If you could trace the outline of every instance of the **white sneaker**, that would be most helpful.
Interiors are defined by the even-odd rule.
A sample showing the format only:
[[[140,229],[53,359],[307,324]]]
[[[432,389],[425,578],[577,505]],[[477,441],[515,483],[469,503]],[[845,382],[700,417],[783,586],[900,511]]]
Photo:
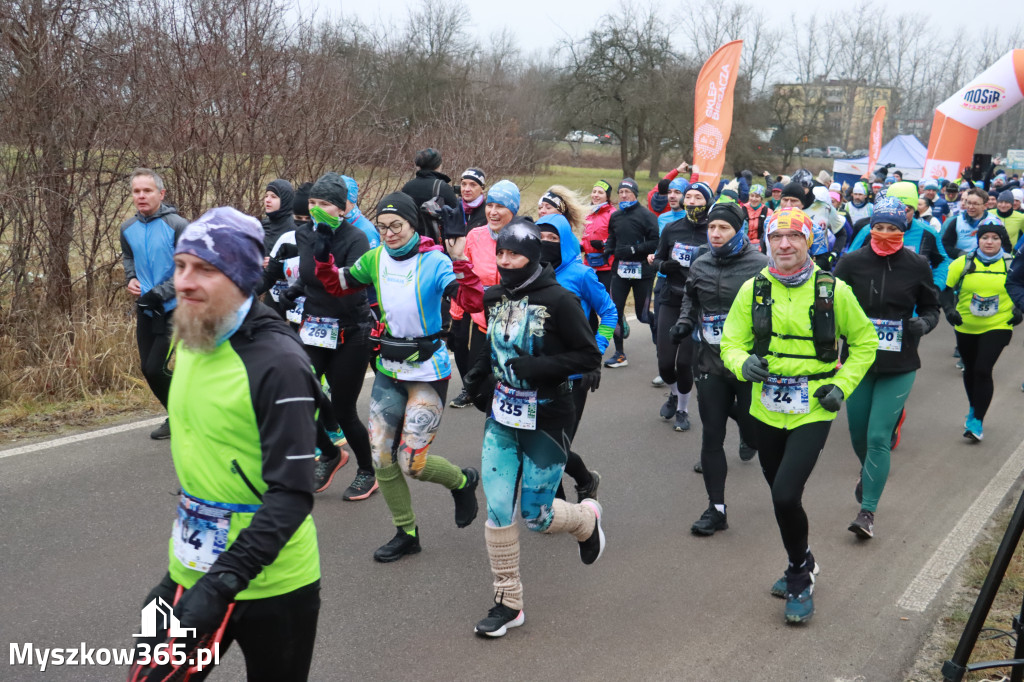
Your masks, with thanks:
[[[651,380],[651,385],[655,387],[662,387],[666,385],[666,383],[660,375],[655,377],[655,378]],[[1024,386],[1022,386],[1022,390],[1024,390]]]

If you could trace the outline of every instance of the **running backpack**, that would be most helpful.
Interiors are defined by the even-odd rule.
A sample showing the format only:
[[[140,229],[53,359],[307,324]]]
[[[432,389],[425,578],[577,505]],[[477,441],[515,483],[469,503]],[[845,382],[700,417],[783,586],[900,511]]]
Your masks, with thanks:
[[[815,291],[814,302],[809,310],[812,333],[811,337],[775,333],[772,328],[772,284],[764,274],[760,273],[754,278],[752,316],[752,325],[755,338],[753,352],[757,356],[764,358],[768,356],[808,359],[815,359],[825,362],[836,362],[839,358],[834,307],[835,276],[825,271],[819,269],[815,274]],[[811,356],[768,351],[772,335],[780,339],[809,340],[813,342],[815,349],[815,355]]]

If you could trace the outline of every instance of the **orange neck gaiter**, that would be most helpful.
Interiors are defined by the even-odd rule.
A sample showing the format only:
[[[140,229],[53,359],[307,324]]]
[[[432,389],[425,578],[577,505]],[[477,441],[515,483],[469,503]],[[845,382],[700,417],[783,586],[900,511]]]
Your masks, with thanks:
[[[891,255],[903,248],[904,240],[904,233],[900,232],[877,232],[872,230],[870,234],[870,244],[875,253],[881,256],[886,256]]]

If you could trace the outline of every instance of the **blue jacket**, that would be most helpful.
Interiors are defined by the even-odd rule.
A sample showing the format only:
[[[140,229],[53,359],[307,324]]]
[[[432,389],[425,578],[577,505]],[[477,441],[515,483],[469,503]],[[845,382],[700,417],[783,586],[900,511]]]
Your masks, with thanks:
[[[939,292],[945,288],[947,271],[951,260],[946,253],[938,234],[931,226],[916,217],[912,222],[911,226],[904,234],[904,246],[925,257],[932,269],[934,282]],[[862,248],[870,237],[870,225],[864,225],[850,244],[849,252]],[[936,251],[941,257],[941,264],[931,254],[922,252],[921,244],[925,230],[934,237]]]
[[[354,207],[351,211],[344,216],[346,220],[361,230],[367,237],[371,250],[379,246],[381,242],[379,232],[367,218],[363,215],[358,207]]]
[[[121,225],[120,242],[126,282],[138,278],[142,295],[153,289],[161,295],[165,312],[173,310],[177,303],[173,284],[174,264],[173,258],[176,244],[188,222],[178,214],[175,208],[162,204],[153,215],[148,217],[138,213]]]
[[[566,218],[559,214],[553,214],[540,218],[537,222],[538,226],[547,224],[556,228],[560,239],[562,261],[555,270],[556,279],[561,286],[573,293],[579,298],[585,315],[589,318],[591,311],[595,311],[600,321],[595,339],[601,354],[605,352],[618,319],[615,306],[605,287],[600,283],[594,270],[584,265],[580,258],[580,245]]]

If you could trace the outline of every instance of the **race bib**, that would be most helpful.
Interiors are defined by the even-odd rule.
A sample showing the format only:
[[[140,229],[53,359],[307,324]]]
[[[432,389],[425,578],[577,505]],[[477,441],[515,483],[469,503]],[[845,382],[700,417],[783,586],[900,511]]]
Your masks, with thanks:
[[[299,332],[300,338],[305,345],[331,349],[337,349],[339,333],[339,322],[337,318],[307,316]]]
[[[704,314],[702,320],[702,326],[703,338],[708,344],[716,346],[720,345],[725,321],[727,314],[711,315]]]
[[[492,406],[492,415],[497,422],[509,427],[526,430],[536,430],[537,418],[537,391],[511,388],[499,382],[496,386],[493,397]]]
[[[902,320],[889,320],[870,318],[875,327],[879,341],[878,346],[878,351],[888,351],[897,352],[901,351],[902,347],[903,325]]]
[[[305,297],[298,297],[295,302],[296,304],[293,309],[286,311],[286,317],[287,321],[296,324],[301,324],[302,320],[302,315],[304,307]]]
[[[805,414],[809,412],[809,389],[806,377],[795,377],[771,376],[762,384],[761,401],[763,406],[770,411],[786,414]]]
[[[194,499],[183,493],[179,498],[177,515],[172,532],[174,556],[188,568],[206,573],[224,550],[226,551],[232,511],[211,506]]]
[[[988,317],[993,316],[998,312],[999,306],[999,295],[983,297],[973,293],[970,304],[970,310],[971,314],[977,317]]]
[[[288,287],[287,282],[281,281],[275,283],[270,290],[270,294],[273,301],[278,302],[281,300],[281,295]]]
[[[638,261],[620,261],[618,263],[617,273],[619,277],[627,279],[641,279],[642,275],[642,263]]]
[[[683,266],[689,268],[700,247],[676,242],[672,248],[671,257]]]

